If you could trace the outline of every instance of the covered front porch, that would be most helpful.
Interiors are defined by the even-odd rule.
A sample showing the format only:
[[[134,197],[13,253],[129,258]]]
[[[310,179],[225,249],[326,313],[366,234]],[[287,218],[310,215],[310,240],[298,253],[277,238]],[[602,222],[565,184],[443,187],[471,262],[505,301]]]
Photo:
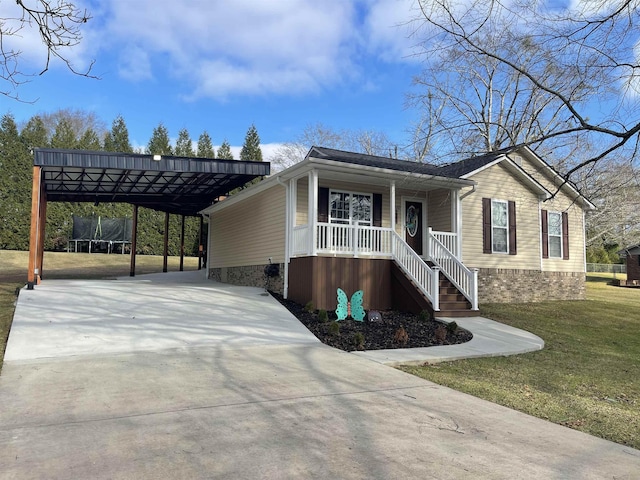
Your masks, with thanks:
[[[462,226],[460,203],[461,191],[469,182],[434,177],[414,179],[401,174],[398,179],[391,175],[366,175],[317,167],[303,175],[289,179],[287,183],[287,266],[291,260],[309,257],[331,257],[337,259],[386,260],[396,265],[414,286],[428,301],[435,312],[440,311],[442,277],[446,278],[468,301],[472,310],[477,310],[477,271],[468,269],[462,262],[461,254]]]

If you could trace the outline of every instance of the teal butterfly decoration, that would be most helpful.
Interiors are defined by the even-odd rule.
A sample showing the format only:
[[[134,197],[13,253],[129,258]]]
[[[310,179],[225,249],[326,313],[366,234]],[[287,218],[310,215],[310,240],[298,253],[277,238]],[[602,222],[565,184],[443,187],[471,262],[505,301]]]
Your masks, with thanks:
[[[350,301],[349,301],[346,293],[341,288],[337,288],[337,298],[338,304],[336,310],[337,320],[343,320],[350,316],[357,321],[364,321],[365,311],[362,305],[364,292],[361,290],[356,291],[352,296]]]

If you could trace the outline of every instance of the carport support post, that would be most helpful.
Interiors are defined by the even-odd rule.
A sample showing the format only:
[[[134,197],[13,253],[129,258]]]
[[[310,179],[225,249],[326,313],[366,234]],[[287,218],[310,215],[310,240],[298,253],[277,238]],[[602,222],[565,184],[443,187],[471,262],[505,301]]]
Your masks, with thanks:
[[[203,226],[204,222],[203,217],[201,214],[199,217],[199,229],[198,240],[199,238],[198,247],[198,270],[202,270],[203,250]]]
[[[32,193],[31,218],[30,235],[30,243],[28,269],[27,288],[32,291],[35,284],[39,283],[39,270],[37,274],[35,269],[38,269],[39,255],[39,242],[41,237],[39,229],[40,227],[39,223],[41,219],[40,206],[41,201],[40,197],[41,193],[41,167],[35,165],[33,168]]]
[[[183,214],[181,217],[181,231],[180,256],[180,260],[179,271],[183,271],[184,263],[184,257],[185,235],[185,217]]]
[[[132,233],[131,245],[130,264],[130,275],[131,277],[135,276],[135,263],[136,259],[137,237],[138,209],[138,205],[133,205]]]
[[[42,185],[41,184],[40,203],[40,208],[39,231],[40,235],[39,242],[38,261],[37,266],[39,273],[39,277],[41,281],[43,277],[43,267],[44,247],[46,227],[47,194]]]
[[[163,262],[163,272],[167,273],[168,269],[168,248],[169,226],[169,213],[165,211],[164,232],[164,239]]]

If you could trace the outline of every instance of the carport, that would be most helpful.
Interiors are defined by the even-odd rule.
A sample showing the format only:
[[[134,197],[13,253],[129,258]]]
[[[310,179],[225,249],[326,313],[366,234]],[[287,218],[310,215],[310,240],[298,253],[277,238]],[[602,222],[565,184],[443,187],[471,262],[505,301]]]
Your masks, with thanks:
[[[110,152],[39,148],[34,151],[29,261],[27,285],[30,290],[42,280],[47,202],[113,202],[128,203],[133,206],[133,218],[130,275],[135,276],[135,267],[138,207],[144,207],[165,212],[164,255],[164,272],[167,266],[169,213],[182,215],[181,242],[181,270],[184,246],[184,221],[186,216],[197,216],[200,211],[214,203],[234,189],[257,177],[269,175],[271,165],[267,162],[242,161]]]

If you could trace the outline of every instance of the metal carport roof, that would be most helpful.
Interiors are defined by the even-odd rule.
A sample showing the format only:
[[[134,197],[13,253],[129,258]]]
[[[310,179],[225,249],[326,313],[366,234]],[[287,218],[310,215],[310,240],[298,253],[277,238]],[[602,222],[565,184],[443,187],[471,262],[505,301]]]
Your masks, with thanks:
[[[221,196],[253,179],[270,174],[270,164],[266,162],[241,161],[79,150],[45,149],[40,148],[34,151],[29,262],[27,282],[29,288],[40,282],[42,271],[47,202],[121,202],[134,204],[132,246],[130,276],[135,275],[135,244],[138,207],[145,207],[165,212],[165,263],[162,271],[166,271],[168,218],[170,213],[182,215],[182,237],[184,237],[184,216],[195,215],[213,203]]]
[[[45,149],[34,149],[34,165],[41,168],[42,181],[47,201],[92,202],[123,202],[175,214],[194,215],[211,204],[219,197],[255,178],[270,174],[269,162],[259,162],[150,155],[77,150]]]

